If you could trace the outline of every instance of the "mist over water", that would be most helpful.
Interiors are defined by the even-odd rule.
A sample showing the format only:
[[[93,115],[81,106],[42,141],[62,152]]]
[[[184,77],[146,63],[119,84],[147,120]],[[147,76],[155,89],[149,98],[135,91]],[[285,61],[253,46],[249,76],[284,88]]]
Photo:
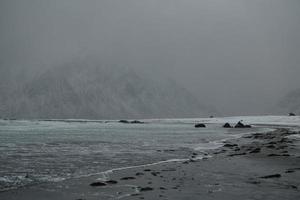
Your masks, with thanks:
[[[285,95],[299,88],[300,82],[298,77],[300,73],[299,61],[300,39],[300,17],[299,12],[300,2],[296,0],[235,1],[231,0],[218,1],[212,0],[189,0],[185,1],[173,0],[160,1],[132,0],[125,1],[117,0],[105,0],[101,1],[91,0],[84,1],[74,0],[55,0],[51,1],[43,0],[1,0],[0,5],[0,73],[0,110],[3,114],[8,106],[2,102],[11,102],[17,99],[23,99],[23,95],[15,96],[8,92],[17,90],[24,91],[23,85],[29,84],[50,69],[55,69],[58,75],[66,63],[73,63],[77,66],[80,60],[87,60],[79,65],[83,68],[97,60],[95,65],[111,67],[117,66],[127,68],[131,68],[147,74],[148,78],[156,80],[171,78],[197,98],[200,104],[204,104],[212,107],[218,111],[212,114],[225,115],[280,114],[284,112],[276,110],[277,105]],[[21,102],[16,102],[12,107],[22,106]]]

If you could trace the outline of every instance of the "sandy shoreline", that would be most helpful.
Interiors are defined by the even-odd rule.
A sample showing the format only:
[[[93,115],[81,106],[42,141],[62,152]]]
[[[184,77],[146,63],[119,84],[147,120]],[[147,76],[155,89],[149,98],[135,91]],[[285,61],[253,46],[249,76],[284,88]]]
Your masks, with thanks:
[[[275,131],[264,134],[256,133],[247,135],[241,138],[232,140],[225,142],[223,147],[209,152],[212,157],[208,157],[201,160],[197,160],[197,152],[193,153],[188,161],[171,162],[126,169],[127,170],[118,170],[108,174],[107,180],[99,179],[99,175],[77,179],[73,179],[57,183],[45,184],[0,193],[0,200],[33,200],[37,199],[41,200],[64,199],[68,200],[111,199],[148,199],[152,200],[161,199],[179,200],[186,199],[285,199],[298,199],[300,196],[300,156],[299,141],[292,138],[295,133],[285,129],[278,129]]]

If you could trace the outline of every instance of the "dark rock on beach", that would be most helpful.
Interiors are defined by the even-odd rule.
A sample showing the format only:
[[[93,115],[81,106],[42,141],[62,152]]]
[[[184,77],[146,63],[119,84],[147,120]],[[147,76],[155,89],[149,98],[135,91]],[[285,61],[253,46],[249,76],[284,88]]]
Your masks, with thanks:
[[[196,124],[195,127],[196,128],[205,128],[207,126],[205,124],[199,123],[200,124]]]
[[[152,191],[154,189],[151,187],[142,187],[138,189],[142,192],[148,191]]]
[[[269,157],[277,157],[284,156],[288,157],[291,155],[287,154],[275,154],[274,153],[266,155]]]
[[[233,147],[237,147],[239,145],[235,144],[227,143],[223,146],[225,147],[232,148]]]
[[[124,177],[119,180],[132,180],[137,178],[134,177]]]
[[[296,171],[292,170],[286,170],[285,173],[294,173]]]
[[[237,156],[246,155],[246,153],[244,151],[243,153],[239,153],[231,154],[227,155],[230,157]]]
[[[110,184],[117,184],[118,182],[114,180],[108,180],[110,181],[106,181],[105,183]]]
[[[95,183],[91,183],[90,186],[96,187],[101,186],[106,186],[107,184],[103,182],[93,182]]]
[[[274,174],[270,175],[259,177],[264,179],[275,178],[279,178],[282,176],[279,174]]]
[[[152,175],[155,176],[159,175],[161,173],[159,172],[151,172]]]
[[[141,172],[137,172],[135,175],[137,176],[141,176],[145,174]]]
[[[268,157],[272,157],[281,156],[278,154],[277,154],[272,153],[267,155]]]

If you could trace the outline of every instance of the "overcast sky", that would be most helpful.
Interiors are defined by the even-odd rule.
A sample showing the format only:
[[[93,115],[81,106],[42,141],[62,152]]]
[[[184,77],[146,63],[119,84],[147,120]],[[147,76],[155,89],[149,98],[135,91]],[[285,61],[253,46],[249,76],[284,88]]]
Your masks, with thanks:
[[[122,64],[157,73],[162,73],[175,79],[189,89],[202,101],[213,105],[226,115],[239,114],[262,114],[271,105],[275,103],[285,94],[291,90],[300,87],[300,0],[0,0],[0,68],[6,69],[18,66],[27,70],[55,66],[78,57],[84,57],[88,55],[95,55],[114,64]]]

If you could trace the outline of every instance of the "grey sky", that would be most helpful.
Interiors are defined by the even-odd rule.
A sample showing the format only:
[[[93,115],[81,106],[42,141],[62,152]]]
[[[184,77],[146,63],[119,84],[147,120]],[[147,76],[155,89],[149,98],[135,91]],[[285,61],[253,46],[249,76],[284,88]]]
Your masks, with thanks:
[[[90,55],[95,55],[113,64],[121,64],[134,67],[155,73],[164,73],[182,83],[203,101],[216,106],[221,111],[228,115],[235,114],[261,114],[271,105],[275,103],[286,93],[300,86],[300,15],[300,0],[161,0],[0,0],[0,68],[5,69],[15,67],[21,67],[27,70],[55,66],[75,58]]]

